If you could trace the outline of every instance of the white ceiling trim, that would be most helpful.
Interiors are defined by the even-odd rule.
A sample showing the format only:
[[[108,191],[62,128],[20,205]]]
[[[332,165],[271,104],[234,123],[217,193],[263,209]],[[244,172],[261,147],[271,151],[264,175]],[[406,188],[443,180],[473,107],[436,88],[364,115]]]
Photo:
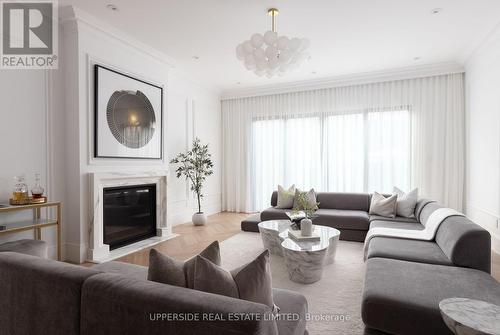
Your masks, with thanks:
[[[300,81],[289,83],[267,85],[231,90],[227,90],[222,92],[221,100],[226,100],[258,96],[304,91],[346,86],[407,79],[434,76],[439,75],[465,72],[463,65],[453,62],[441,63],[401,68],[386,70],[339,76],[323,78],[312,80]]]
[[[135,39],[98,19],[77,7],[73,6],[65,6],[60,9],[60,24],[65,24],[74,21],[82,23],[120,41],[126,45],[138,50],[167,65],[171,68],[176,68],[176,61],[169,56]]]

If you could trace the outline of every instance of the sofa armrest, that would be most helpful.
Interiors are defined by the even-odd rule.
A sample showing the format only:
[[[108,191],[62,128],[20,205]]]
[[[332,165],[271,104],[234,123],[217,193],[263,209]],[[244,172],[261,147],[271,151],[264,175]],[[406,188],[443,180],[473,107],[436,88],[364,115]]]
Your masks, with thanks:
[[[103,273],[90,278],[84,283],[82,297],[81,330],[83,335],[131,334],[146,334],[150,335],[165,334],[191,335],[201,334],[216,335],[243,334],[270,335],[277,334],[277,328],[269,307],[264,305],[247,301],[149,281],[139,280],[112,273]]]

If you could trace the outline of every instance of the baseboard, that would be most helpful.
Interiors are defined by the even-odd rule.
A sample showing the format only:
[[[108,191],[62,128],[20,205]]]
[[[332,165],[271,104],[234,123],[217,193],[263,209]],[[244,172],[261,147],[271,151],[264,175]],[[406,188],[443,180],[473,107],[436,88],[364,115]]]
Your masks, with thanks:
[[[499,215],[492,212],[484,209],[472,203],[468,203],[466,206],[466,214],[471,220],[479,225],[488,231],[491,235],[491,249],[496,252],[500,254],[500,230],[498,224],[500,219]]]

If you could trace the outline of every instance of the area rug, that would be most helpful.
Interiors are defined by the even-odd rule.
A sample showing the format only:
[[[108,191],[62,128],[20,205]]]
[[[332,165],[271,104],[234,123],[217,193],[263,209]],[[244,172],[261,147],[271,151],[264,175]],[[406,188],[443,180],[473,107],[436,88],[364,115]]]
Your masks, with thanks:
[[[364,270],[363,253],[363,243],[340,241],[334,264],[325,266],[322,279],[315,283],[306,285],[293,282],[289,280],[287,271],[282,257],[271,255],[271,263],[273,287],[291,290],[301,293],[307,298],[310,315],[307,328],[311,335],[333,334],[356,335],[363,334],[364,327],[360,315]],[[259,233],[241,232],[221,243],[221,257],[223,267],[230,270],[239,266],[245,262],[253,260],[264,249]]]

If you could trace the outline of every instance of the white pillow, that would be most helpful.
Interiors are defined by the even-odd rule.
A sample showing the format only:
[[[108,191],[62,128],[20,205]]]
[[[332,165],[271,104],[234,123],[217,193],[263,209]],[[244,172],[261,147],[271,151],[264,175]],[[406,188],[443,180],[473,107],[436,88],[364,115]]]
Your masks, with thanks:
[[[374,192],[371,198],[369,213],[371,215],[378,215],[386,217],[394,218],[396,215],[396,206],[397,196],[398,195],[394,194],[387,198],[380,194],[376,192]]]
[[[295,185],[293,184],[288,190],[284,189],[281,185],[278,185],[278,195],[276,208],[281,209],[290,209],[292,208],[294,203],[295,189]]]
[[[407,193],[396,187],[393,188],[393,193],[397,195],[397,199],[396,212],[398,216],[402,216],[404,217],[411,218],[415,217],[414,213],[416,204],[418,199],[418,188],[416,188],[411,191]]]

